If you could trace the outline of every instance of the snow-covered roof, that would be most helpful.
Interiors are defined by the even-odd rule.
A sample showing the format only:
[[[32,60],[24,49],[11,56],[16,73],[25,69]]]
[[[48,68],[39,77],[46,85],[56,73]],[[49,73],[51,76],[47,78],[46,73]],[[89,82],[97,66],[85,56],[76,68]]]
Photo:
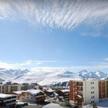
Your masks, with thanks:
[[[64,108],[62,107],[58,104],[53,103],[49,103],[51,104],[48,104],[42,107],[45,108]]]
[[[5,98],[15,96],[13,95],[0,93],[0,98]]]
[[[22,92],[27,92],[23,90],[20,91],[15,91],[12,93],[18,94],[22,94]]]
[[[64,92],[63,93],[71,91],[69,89],[65,89],[60,91]]]
[[[33,95],[35,95],[41,92],[43,93],[41,90],[37,89],[31,89],[27,90],[15,91],[12,93],[18,94],[22,94],[24,92],[29,93]]]
[[[49,89],[45,89],[49,92],[53,92],[55,91],[50,88],[47,88]]]
[[[27,92],[33,95],[35,95],[41,92],[42,94],[43,92],[42,91],[38,89],[39,90],[35,89],[31,89],[27,90]]]

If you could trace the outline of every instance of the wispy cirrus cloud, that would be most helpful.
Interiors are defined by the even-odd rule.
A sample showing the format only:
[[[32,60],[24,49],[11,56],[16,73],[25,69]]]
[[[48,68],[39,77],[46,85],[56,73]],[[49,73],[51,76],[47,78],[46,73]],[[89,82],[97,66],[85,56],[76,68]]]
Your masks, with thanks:
[[[103,60],[107,62],[108,62],[108,57]]]
[[[16,18],[25,20],[34,24],[38,23],[46,26],[47,25],[52,27],[56,27],[61,28],[71,29],[83,23],[89,23],[93,22],[101,24],[108,22],[108,1],[106,0],[0,0],[0,19],[16,19]]]
[[[0,68],[13,69],[27,69],[25,68],[30,69],[33,67],[41,66],[41,65],[49,63],[53,63],[57,61],[54,60],[26,60],[26,61],[18,63],[10,63],[2,61],[0,61]]]

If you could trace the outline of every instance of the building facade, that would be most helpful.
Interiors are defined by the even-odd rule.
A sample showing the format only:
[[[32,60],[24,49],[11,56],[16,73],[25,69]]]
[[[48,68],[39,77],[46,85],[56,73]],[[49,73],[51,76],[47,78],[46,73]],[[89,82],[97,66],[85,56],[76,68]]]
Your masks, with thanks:
[[[31,84],[25,83],[21,84],[8,82],[4,84],[0,84],[0,93],[4,93],[9,94],[13,93],[14,91],[18,91],[32,89],[34,87],[36,87]]]
[[[16,84],[0,84],[0,93],[5,93],[10,94],[14,92],[12,91],[17,91],[21,90],[21,86],[22,85],[18,84],[14,83]]]
[[[70,103],[74,105],[74,104],[79,105],[87,104],[91,103],[95,103],[99,102],[99,91],[98,84],[98,80],[92,79],[88,79],[86,80],[74,80],[70,81],[70,90],[69,97]]]
[[[7,94],[4,94],[0,93],[0,108],[16,108],[16,96]]]
[[[108,98],[108,79],[104,79],[106,80],[99,80],[99,97],[100,99],[104,99]]]
[[[37,102],[36,103],[44,102],[46,97],[45,93],[43,91],[34,89],[30,89],[28,90],[20,91],[16,91],[12,94],[16,95],[17,100],[29,102],[35,102],[33,103]]]

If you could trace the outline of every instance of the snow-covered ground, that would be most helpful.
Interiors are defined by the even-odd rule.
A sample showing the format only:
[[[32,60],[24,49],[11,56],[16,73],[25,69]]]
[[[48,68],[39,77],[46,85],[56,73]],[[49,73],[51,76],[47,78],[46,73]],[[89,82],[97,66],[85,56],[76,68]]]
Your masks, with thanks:
[[[98,108],[108,108],[108,99],[104,100],[103,100],[98,103]]]
[[[108,99],[106,99],[101,101],[97,104],[97,108],[108,108]],[[93,108],[93,106],[91,105],[87,105],[83,106],[83,108]]]
[[[60,104],[51,103],[49,104],[44,106],[43,108],[64,108],[59,105]]]

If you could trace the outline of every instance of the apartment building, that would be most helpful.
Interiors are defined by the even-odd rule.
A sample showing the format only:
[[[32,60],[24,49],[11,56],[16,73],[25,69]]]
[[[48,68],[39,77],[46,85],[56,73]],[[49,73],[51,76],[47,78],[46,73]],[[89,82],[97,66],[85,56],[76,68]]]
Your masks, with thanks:
[[[7,94],[0,93],[0,108],[16,108],[16,96]]]
[[[106,80],[99,80],[99,99],[104,99],[108,98],[108,79],[104,79]]]
[[[12,83],[14,84],[0,84],[0,93],[8,93],[6,94],[10,93],[8,94],[13,93],[13,91],[16,91],[21,90],[21,85],[16,83]]]
[[[70,86],[69,100],[72,105],[76,105],[74,104],[78,105],[82,105],[85,104],[94,103],[99,101],[99,93],[98,80],[94,79],[88,79],[84,80],[71,80],[69,84]]]
[[[13,93],[14,91],[18,91],[31,89],[36,86],[32,86],[32,83],[31,85],[26,83],[22,84],[14,83],[8,82],[4,84],[0,84],[0,93],[4,93],[9,94]]]

